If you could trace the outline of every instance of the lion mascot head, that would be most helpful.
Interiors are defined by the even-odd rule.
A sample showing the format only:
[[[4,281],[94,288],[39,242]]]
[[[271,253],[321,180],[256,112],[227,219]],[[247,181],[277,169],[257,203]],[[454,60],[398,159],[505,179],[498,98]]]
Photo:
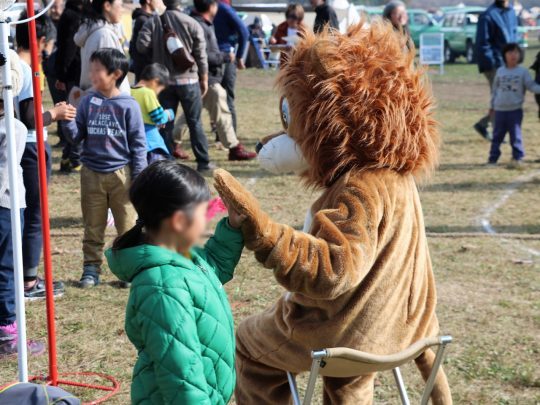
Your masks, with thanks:
[[[433,115],[433,100],[423,71],[414,66],[415,51],[408,48],[402,34],[381,20],[375,20],[369,25],[361,24],[351,27],[345,35],[328,30],[318,35],[307,33],[291,54],[280,72],[277,83],[281,98],[280,112],[286,134],[267,138],[258,156],[262,167],[275,173],[295,171],[299,173],[308,185],[321,188],[327,188],[346,171],[388,168],[403,173],[412,173],[417,179],[430,173],[438,161],[439,134]]]

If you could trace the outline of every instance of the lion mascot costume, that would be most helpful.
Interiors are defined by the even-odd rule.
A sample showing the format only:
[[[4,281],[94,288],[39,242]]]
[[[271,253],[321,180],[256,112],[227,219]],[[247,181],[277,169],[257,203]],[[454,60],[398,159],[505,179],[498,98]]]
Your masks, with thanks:
[[[273,221],[249,192],[225,170],[215,172],[216,189],[228,204],[246,217],[242,230],[247,248],[254,251],[257,260],[273,271],[276,279],[287,291],[271,308],[242,322],[237,329],[237,374],[236,400],[239,405],[288,404],[291,400],[286,372],[299,373],[310,370],[311,351],[328,347],[347,347],[377,354],[394,354],[424,337],[438,335],[439,327],[435,312],[436,290],[416,181],[429,175],[438,162],[439,134],[432,113],[433,101],[423,74],[414,67],[414,53],[407,48],[401,34],[382,21],[375,21],[369,26],[356,25],[344,35],[327,30],[320,35],[306,34],[289,57],[278,78],[278,87],[282,97],[282,116],[287,135],[266,140],[261,155],[268,157],[278,140],[289,137],[290,153],[298,155],[297,166],[286,170],[297,170],[308,187],[319,189],[322,194],[312,205],[303,232]],[[324,404],[368,404],[372,402],[375,374],[356,378],[324,378]],[[433,404],[450,404],[452,400],[445,375],[441,368],[431,396]],[[429,349],[415,361],[425,380],[429,377],[435,356]]]

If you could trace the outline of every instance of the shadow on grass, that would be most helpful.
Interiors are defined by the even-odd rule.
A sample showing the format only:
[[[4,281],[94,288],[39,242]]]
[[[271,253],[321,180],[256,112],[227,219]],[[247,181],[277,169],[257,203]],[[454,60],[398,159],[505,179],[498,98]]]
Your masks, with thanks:
[[[492,226],[497,233],[514,234],[521,234],[525,235],[534,234],[540,234],[540,224],[522,224],[520,225],[512,225]],[[426,226],[426,232],[442,234],[453,233],[482,233],[483,229],[479,226],[459,226],[437,225],[435,226]]]
[[[54,217],[50,218],[50,225],[52,229],[65,228],[74,228],[79,229],[82,225],[82,219],[80,216],[76,217],[72,217],[70,216],[68,217]]]
[[[509,182],[464,182],[462,183],[439,183],[425,186],[422,189],[423,192],[449,192],[466,191],[474,192],[479,191],[502,190],[506,190],[509,186]],[[520,182],[520,187],[525,187],[529,184],[535,184],[538,182],[533,179],[529,181]]]

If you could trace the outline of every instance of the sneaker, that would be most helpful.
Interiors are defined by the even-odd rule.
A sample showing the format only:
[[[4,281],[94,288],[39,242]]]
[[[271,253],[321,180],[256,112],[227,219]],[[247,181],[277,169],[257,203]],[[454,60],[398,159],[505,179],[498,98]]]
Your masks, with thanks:
[[[131,284],[130,282],[124,281],[120,281],[119,284],[119,288],[126,289],[130,288]]]
[[[14,322],[11,324],[0,326],[0,342],[14,340],[17,336],[17,326],[16,322]]]
[[[0,326],[0,358],[4,357],[8,357],[17,354],[17,342],[18,338],[17,333],[18,331],[16,322],[12,322],[14,323],[4,326]],[[27,340],[28,354],[37,356],[43,354],[45,351],[45,345],[41,342],[31,340]]]
[[[495,161],[488,161],[486,164],[486,166],[491,167],[495,167],[497,166],[497,162]]]
[[[209,174],[210,174],[215,170],[217,169],[217,166],[213,163],[210,162],[207,166],[199,166],[197,169],[198,172],[204,175]]]
[[[97,286],[99,283],[99,267],[91,265],[85,265],[83,269],[83,274],[79,282],[79,287],[84,289],[87,288],[91,288]]]
[[[72,171],[75,172],[80,172],[82,168],[82,165],[79,163],[73,163],[71,164],[72,168]]]
[[[246,151],[243,145],[239,144],[238,146],[229,149],[229,161],[243,161],[255,159],[258,155],[254,152],[250,152]]]
[[[512,159],[508,165],[508,168],[511,169],[519,170],[523,170],[523,162],[522,160]]]
[[[483,126],[479,123],[477,123],[474,125],[474,129],[485,139],[489,141],[493,140],[492,139],[492,135],[489,132],[487,128]]]
[[[178,159],[183,160],[189,160],[190,157],[188,153],[184,151],[181,145],[182,144],[176,144],[174,145],[173,156]]]
[[[18,351],[17,344],[17,338],[11,340],[0,342],[0,359],[17,355]],[[28,354],[35,356],[41,355],[45,353],[45,346],[43,342],[32,340],[27,340],[27,346]]]
[[[45,282],[44,280],[38,277],[34,285],[24,291],[25,301],[33,301],[45,299],[46,295]],[[59,281],[53,281],[53,294],[55,298],[63,296],[65,291],[65,288],[63,283]]]

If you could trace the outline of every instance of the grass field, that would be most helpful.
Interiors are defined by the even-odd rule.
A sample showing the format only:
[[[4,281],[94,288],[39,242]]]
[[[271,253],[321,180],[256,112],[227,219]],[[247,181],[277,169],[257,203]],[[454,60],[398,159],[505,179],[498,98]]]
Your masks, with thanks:
[[[472,131],[472,125],[488,108],[488,90],[484,78],[477,73],[475,66],[457,64],[446,66],[446,75],[432,77],[444,142],[441,165],[431,182],[420,187],[439,297],[438,312],[442,332],[455,336],[445,365],[456,404],[540,404],[540,162],[540,125],[533,97],[529,95],[525,108],[524,136],[527,154],[523,171],[508,170],[504,165],[510,158],[510,146],[504,145],[503,164],[495,168],[485,166],[489,144]],[[109,402],[115,404],[129,404],[130,375],[137,354],[123,332],[124,308],[129,291],[116,288],[113,276],[105,270],[102,286],[91,290],[81,290],[75,287],[81,272],[81,248],[80,191],[78,175],[58,175],[59,151],[55,149],[54,170],[50,191],[53,258],[55,278],[67,282],[67,294],[55,303],[60,372],[89,371],[103,372],[115,376],[122,384],[121,392]],[[232,172],[259,198],[263,207],[276,219],[300,228],[306,210],[316,196],[302,190],[296,176],[273,176],[260,170],[257,163],[229,163],[224,152],[212,150],[212,157],[218,165]],[[237,103],[240,136],[251,149],[259,138],[280,128],[277,105],[279,97],[272,88],[275,72],[251,70],[239,73]],[[250,252],[245,252],[233,281],[227,287],[236,322],[270,305],[282,292],[269,271],[257,264]],[[27,305],[29,337],[46,339],[45,305],[40,302]],[[377,379],[376,403],[398,404],[398,399],[391,375],[383,374]],[[418,398],[420,386],[419,375],[413,367],[403,369],[413,400]],[[13,360],[0,363],[0,382],[15,380],[17,363]],[[29,366],[32,374],[47,374],[47,356],[30,359]],[[486,236],[481,222],[490,224],[496,233],[509,235]],[[528,63],[538,49],[528,51]],[[83,398],[93,398],[86,390]],[[528,239],[515,237],[528,234]]]

